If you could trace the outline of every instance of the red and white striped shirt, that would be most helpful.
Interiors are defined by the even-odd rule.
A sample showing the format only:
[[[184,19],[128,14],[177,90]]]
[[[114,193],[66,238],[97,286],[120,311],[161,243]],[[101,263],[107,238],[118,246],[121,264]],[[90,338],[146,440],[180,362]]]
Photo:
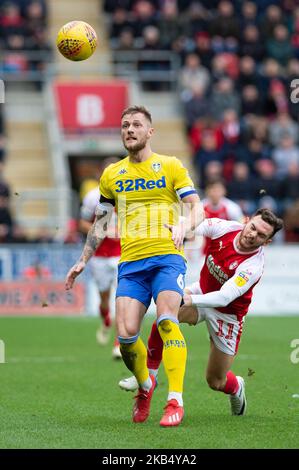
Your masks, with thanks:
[[[240,223],[232,221],[227,221],[214,218],[215,219],[207,219],[196,228],[196,233],[204,236],[210,239],[209,249],[203,266],[200,275],[199,284],[203,294],[192,296],[192,303],[202,307],[213,307],[222,313],[235,314],[239,320],[247,313],[252,297],[254,287],[260,279],[264,268],[264,249],[262,246],[253,252],[247,253],[238,250],[236,244],[236,237],[242,230],[244,225]]]

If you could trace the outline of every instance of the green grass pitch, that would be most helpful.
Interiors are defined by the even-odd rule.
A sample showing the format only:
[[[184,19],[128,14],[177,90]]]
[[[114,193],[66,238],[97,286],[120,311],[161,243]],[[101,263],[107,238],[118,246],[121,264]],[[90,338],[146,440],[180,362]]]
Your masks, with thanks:
[[[111,359],[112,342],[108,347],[98,347],[94,336],[99,321],[94,318],[11,318],[5,317],[0,319],[0,338],[5,342],[6,364],[0,364],[0,448],[96,448],[100,449],[129,448],[169,449],[236,448],[298,448],[299,438],[299,399],[291,396],[299,393],[299,364],[293,364],[290,359],[292,339],[299,338],[298,317],[248,318],[245,325],[243,336],[233,370],[245,378],[248,403],[248,414],[243,417],[230,416],[228,397],[210,390],[205,381],[205,368],[209,346],[205,324],[195,327],[183,326],[183,331],[188,344],[188,359],[185,383],[185,419],[180,427],[172,429],[159,428],[159,424],[167,393],[167,385],[163,367],[159,375],[159,385],[154,394],[150,418],[146,423],[136,425],[131,422],[133,394],[119,390],[118,381],[129,374],[122,361],[116,362]],[[143,337],[146,341],[152,318],[144,320]]]

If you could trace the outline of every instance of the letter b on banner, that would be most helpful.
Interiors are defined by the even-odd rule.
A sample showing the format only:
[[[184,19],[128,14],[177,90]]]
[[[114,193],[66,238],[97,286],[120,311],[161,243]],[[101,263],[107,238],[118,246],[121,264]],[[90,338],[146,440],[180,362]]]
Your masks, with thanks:
[[[88,127],[88,126],[92,127],[100,125],[104,119],[104,114],[103,103],[102,98],[98,96],[93,94],[83,94],[78,97],[77,102],[77,121],[79,125]]]
[[[5,344],[3,340],[0,340],[0,364],[3,363],[5,363]]]

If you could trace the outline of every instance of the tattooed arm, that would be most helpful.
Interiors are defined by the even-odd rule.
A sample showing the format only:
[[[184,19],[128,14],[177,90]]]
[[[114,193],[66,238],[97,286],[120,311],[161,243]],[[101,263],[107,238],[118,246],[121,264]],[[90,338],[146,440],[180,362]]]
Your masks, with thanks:
[[[90,258],[91,258],[102,241],[105,238],[108,224],[112,215],[113,209],[112,205],[104,204],[99,204],[96,210],[96,214],[94,222],[90,228],[88,232],[87,237],[83,251],[78,261],[69,271],[66,277],[65,284],[66,291],[72,288],[76,278],[84,269],[86,265]]]

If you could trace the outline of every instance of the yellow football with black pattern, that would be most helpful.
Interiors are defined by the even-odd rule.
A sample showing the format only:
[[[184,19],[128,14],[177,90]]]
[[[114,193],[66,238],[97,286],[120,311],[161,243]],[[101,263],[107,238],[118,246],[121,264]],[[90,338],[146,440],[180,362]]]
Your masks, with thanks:
[[[95,30],[87,23],[83,21],[72,21],[62,26],[58,33],[56,42],[58,49],[63,56],[68,59],[74,61],[80,61],[88,59],[94,52],[97,46],[97,36]]]

